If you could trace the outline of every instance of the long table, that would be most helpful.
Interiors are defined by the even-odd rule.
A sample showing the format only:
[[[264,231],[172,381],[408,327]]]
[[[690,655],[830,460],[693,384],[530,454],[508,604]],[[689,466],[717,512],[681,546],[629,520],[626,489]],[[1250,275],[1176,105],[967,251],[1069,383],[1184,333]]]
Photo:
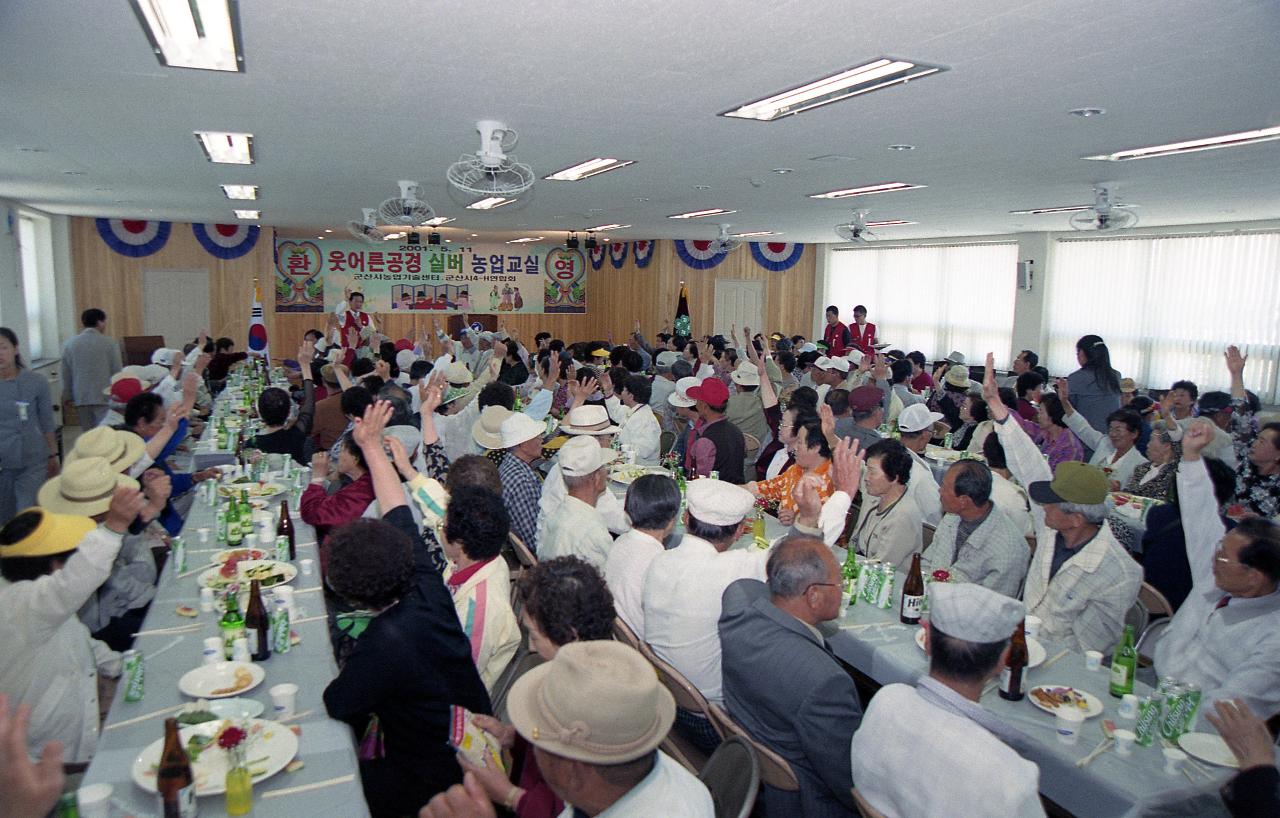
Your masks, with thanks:
[[[275,653],[262,666],[266,673],[263,683],[240,696],[264,703],[263,719],[271,716],[272,708],[268,690],[274,685],[289,681],[298,684],[296,714],[288,723],[302,727],[297,758],[306,765],[296,772],[281,772],[254,786],[254,817],[293,816],[360,818],[370,815],[362,791],[351,727],[328,717],[321,697],[325,688],[338,672],[330,644],[314,529],[294,516],[298,560],[311,558],[316,563],[310,577],[300,571],[292,583],[300,621],[292,626],[302,641],[285,654]],[[163,737],[163,719],[191,699],[178,691],[178,680],[185,672],[200,666],[203,638],[219,635],[218,614],[201,612],[195,620],[177,615],[176,606],[184,605],[199,609],[198,567],[210,561],[217,550],[215,509],[198,497],[192,505],[182,533],[188,548],[188,576],[178,577],[167,564],[143,627],[143,632],[198,625],[195,631],[138,636],[134,646],[144,655],[145,695],[139,702],[126,702],[124,683],[118,689],[84,783],[106,783],[114,786],[115,816],[126,813],[142,818],[160,813],[157,797],[134,784],[130,773],[134,760],[147,745]],[[200,818],[218,818],[226,814],[224,795],[199,798]],[[317,784],[315,788],[273,797],[272,792]],[[210,528],[208,544],[200,544],[197,530]],[[282,495],[269,500],[277,514]]]

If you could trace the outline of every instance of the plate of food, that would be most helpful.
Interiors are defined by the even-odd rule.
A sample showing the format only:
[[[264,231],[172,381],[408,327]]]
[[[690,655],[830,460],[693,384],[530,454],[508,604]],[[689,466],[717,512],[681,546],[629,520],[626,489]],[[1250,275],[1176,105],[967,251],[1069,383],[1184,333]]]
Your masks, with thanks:
[[[248,560],[260,560],[265,558],[269,555],[264,551],[260,549],[233,548],[231,549],[225,549],[216,553],[214,557],[214,562],[225,564],[229,562],[233,562],[237,563]],[[235,576],[234,570],[229,576]]]
[[[226,484],[219,486],[219,493],[224,497],[238,496],[242,490],[247,491],[249,497],[270,497],[284,492],[285,488],[279,484],[255,482],[242,482]]]
[[[1237,758],[1223,739],[1217,734],[1198,732],[1183,733],[1178,739],[1177,744],[1191,756],[1214,765],[1232,768],[1238,768],[1239,764]]]
[[[216,662],[211,664],[206,664],[187,672],[179,679],[179,689],[183,694],[199,699],[222,699],[232,697],[252,689],[261,683],[265,677],[265,671],[258,665],[245,662]]]
[[[642,476],[649,474],[666,474],[665,470],[657,467],[651,467],[632,465],[618,465],[609,470],[609,479],[622,485],[629,485]]]
[[[266,707],[260,702],[250,699],[235,697],[223,699],[213,700],[200,699],[187,705],[178,715],[177,719],[180,726],[188,726],[218,720],[243,720],[255,718],[261,715]]]
[[[961,459],[964,453],[960,450],[950,449],[932,444],[927,444],[925,450],[925,456],[941,461],[948,462],[955,462]]]
[[[229,753],[218,746],[220,737],[231,727],[246,731],[244,742],[246,761],[255,785],[283,770],[298,753],[298,738],[287,726],[255,718],[244,722],[216,720],[179,728],[179,737],[189,757],[198,797],[225,793],[225,779],[229,764]],[[156,779],[164,742],[162,737],[146,747],[135,760],[130,771],[134,782],[147,792],[156,792]]]
[[[1028,699],[1034,706],[1048,713],[1055,714],[1062,708],[1076,708],[1082,712],[1085,718],[1091,718],[1100,715],[1103,711],[1103,704],[1097,697],[1085,691],[1062,685],[1038,685],[1030,689]]]
[[[1035,668],[1045,661],[1047,653],[1043,645],[1033,638],[1028,637],[1026,640],[1028,649],[1028,668]],[[924,628],[918,628],[915,634],[915,642],[920,649],[924,651]]]
[[[199,584],[203,587],[218,589],[233,583],[245,583],[257,579],[261,587],[265,588],[290,582],[297,576],[297,568],[291,564],[270,559],[228,561],[219,567],[208,569],[199,576]]]

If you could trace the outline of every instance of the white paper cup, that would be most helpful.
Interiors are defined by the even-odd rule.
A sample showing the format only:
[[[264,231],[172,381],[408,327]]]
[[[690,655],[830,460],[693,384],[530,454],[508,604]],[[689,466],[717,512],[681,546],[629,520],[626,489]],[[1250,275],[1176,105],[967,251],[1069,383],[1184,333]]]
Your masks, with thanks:
[[[1175,748],[1167,748],[1163,750],[1165,762],[1164,771],[1168,776],[1175,776],[1180,772],[1187,757],[1186,753],[1179,749]]]
[[[314,562],[313,559],[308,558],[298,561],[303,575],[308,576],[312,574]]]
[[[113,792],[112,784],[99,783],[80,787],[77,792],[77,799],[80,818],[105,818],[109,815],[111,799]]]
[[[271,698],[276,719],[286,718],[293,715],[296,711],[296,698],[299,688],[297,684],[291,683],[282,683],[269,688],[269,694]]]
[[[296,609],[294,594],[294,588],[287,586],[276,586],[273,590],[275,599],[283,600],[287,607],[291,621],[295,621],[300,618]]]
[[[214,664],[225,660],[225,649],[223,641],[221,637],[208,637],[203,640],[202,659],[202,664]]]
[[[1076,744],[1085,718],[1084,714],[1077,708],[1073,707],[1069,709],[1059,708],[1056,712],[1056,722],[1055,727],[1060,741],[1066,744]]]
[[[210,529],[206,527],[197,528],[198,539],[201,544],[208,544],[210,533]]]
[[[1118,709],[1118,714],[1120,718],[1129,720],[1136,719],[1138,712],[1138,697],[1134,694],[1124,694],[1121,699],[1121,703]]]
[[[1101,652],[1094,650],[1087,650],[1084,654],[1086,671],[1097,671],[1101,668],[1101,664],[1103,656]]]
[[[215,600],[213,589],[206,587],[200,590],[200,609],[204,612],[211,612],[214,610]]]
[[[1132,753],[1136,738],[1136,734],[1132,731],[1124,728],[1114,730],[1115,746],[1117,754],[1123,756],[1128,756]]]
[[[1040,629],[1042,622],[1041,618],[1033,615],[1027,615],[1025,618],[1025,636],[1029,638],[1038,638]]]

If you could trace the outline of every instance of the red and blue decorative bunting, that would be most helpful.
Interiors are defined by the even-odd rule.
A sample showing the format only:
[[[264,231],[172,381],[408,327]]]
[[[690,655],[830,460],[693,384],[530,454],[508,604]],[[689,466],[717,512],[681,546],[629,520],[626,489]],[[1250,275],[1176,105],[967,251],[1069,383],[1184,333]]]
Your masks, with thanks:
[[[632,251],[634,263],[637,268],[644,268],[648,266],[652,260],[655,244],[653,240],[640,240],[632,243]]]
[[[148,256],[160,250],[167,243],[171,230],[171,223],[165,221],[127,220],[96,218],[95,224],[102,239],[111,249],[122,255],[135,258]]]
[[[605,245],[598,245],[595,248],[588,250],[588,257],[593,271],[597,271],[601,269],[604,261],[606,250]]]
[[[688,266],[694,269],[710,269],[716,267],[727,257],[726,253],[718,252],[715,246],[716,242],[709,240],[676,240],[674,244],[678,257]]]
[[[239,224],[210,224],[196,223],[191,225],[195,237],[202,247],[213,256],[222,259],[234,259],[244,256],[254,248],[260,234],[260,229],[257,225]]]
[[[625,262],[629,245],[625,242],[614,242],[609,245],[609,258],[612,265],[615,269],[621,269]]]
[[[804,250],[804,245],[800,243],[768,242],[751,242],[750,247],[751,255],[760,266],[768,270],[778,272],[787,270],[794,266],[800,259]]]

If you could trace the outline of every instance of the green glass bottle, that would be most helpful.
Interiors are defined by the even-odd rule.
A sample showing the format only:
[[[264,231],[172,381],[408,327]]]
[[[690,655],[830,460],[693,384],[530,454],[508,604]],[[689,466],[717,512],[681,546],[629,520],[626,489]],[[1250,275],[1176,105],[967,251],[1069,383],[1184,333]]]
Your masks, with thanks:
[[[234,547],[239,545],[243,539],[243,532],[240,523],[240,511],[238,501],[234,493],[230,499],[226,514],[226,540],[228,545]]]
[[[239,588],[234,584],[229,586],[226,595],[226,610],[220,621],[219,626],[224,648],[224,656],[230,661],[235,640],[246,636],[244,615],[239,610],[238,596]]]
[[[1137,663],[1137,655],[1134,645],[1134,631],[1132,625],[1126,625],[1123,635],[1113,654],[1111,668],[1111,675],[1109,689],[1110,695],[1118,698],[1133,692],[1135,675]]]

